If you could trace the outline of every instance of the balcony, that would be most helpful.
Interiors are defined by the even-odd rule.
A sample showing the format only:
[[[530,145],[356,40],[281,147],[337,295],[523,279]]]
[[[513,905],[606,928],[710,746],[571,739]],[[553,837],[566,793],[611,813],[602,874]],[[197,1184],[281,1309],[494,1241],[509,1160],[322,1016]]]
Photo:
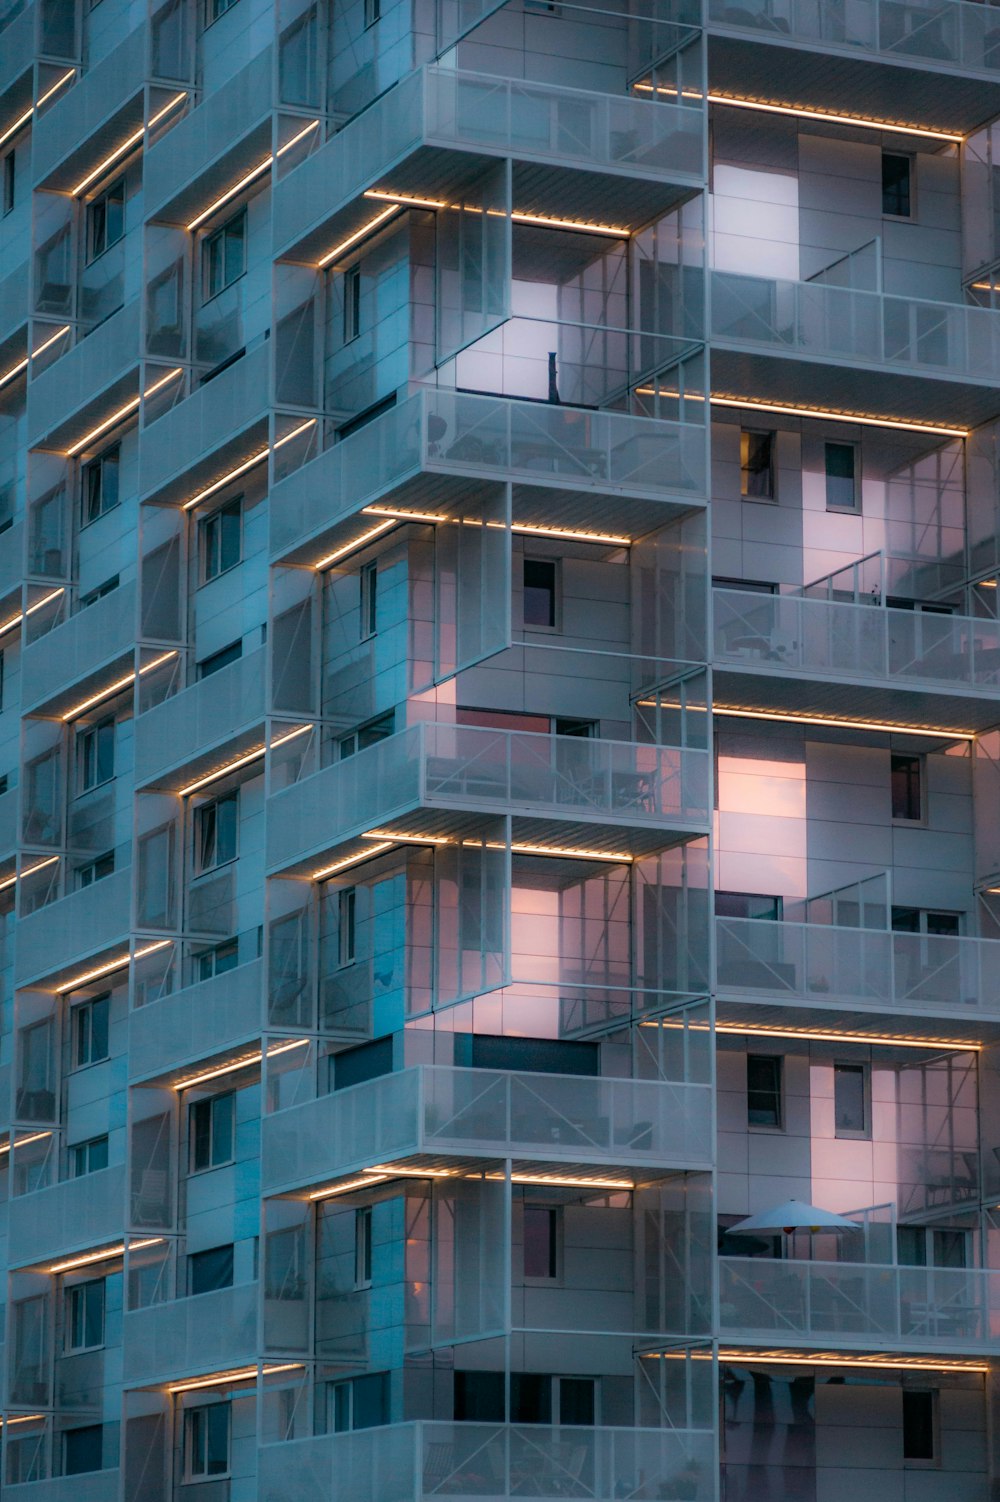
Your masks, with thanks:
[[[137,393],[140,350],[140,302],[138,298],[116,311],[64,355],[32,379],[28,389],[28,447],[68,448],[111,412]]]
[[[189,1063],[224,1053],[260,1035],[263,962],[258,959],[190,986],[132,1011],[129,1026],[129,1067],[131,1079],[147,1079],[167,1076]]]
[[[720,1332],[725,1337],[787,1346],[821,1341],[838,1349],[892,1349],[984,1353],[995,1350],[1000,1328],[1000,1272],[974,1269],[918,1268],[842,1262],[815,1262],[723,1257],[719,1259]]]
[[[435,196],[456,189],[483,156],[514,157],[514,208],[550,215],[606,221],[613,201],[615,223],[639,225],[663,213],[689,190],[701,186],[704,174],[704,117],[702,109],[466,72],[430,65],[403,78],[276,186],[274,198],[275,255],[311,261],[372,218],[372,207],[361,195],[390,177],[393,191],[426,196],[431,183]],[[544,200],[537,198],[537,165],[582,168],[587,176],[547,174]]]
[[[131,922],[132,867],[125,867],[18,920],[14,982],[20,987],[45,978],[54,980],[79,961],[113,947],[127,945]]]
[[[20,593],[21,582],[23,577],[22,566],[24,543],[24,523],[20,519],[0,533],[0,601],[6,600],[8,596]],[[14,604],[14,613],[16,613],[19,603],[19,598]]]
[[[138,717],[135,723],[135,786],[173,789],[196,778],[204,770],[217,764],[222,747],[226,748],[226,760],[235,759],[255,745],[263,746],[266,674],[266,649],[262,648],[202,679]]]
[[[265,158],[271,150],[272,48],[268,46],[218,89],[208,95],[170,131],[169,136],[153,145],[144,157],[144,212],[148,219],[184,224]]]
[[[1000,721],[1000,708],[995,697],[1000,684],[1000,621],[789,595],[776,596],[725,588],[714,590],[715,696],[720,703],[902,723],[949,728],[983,729]]]
[[[13,1198],[9,1206],[9,1265],[28,1266],[55,1259],[76,1251],[97,1248],[121,1239],[124,1224],[126,1172],[123,1164],[82,1177],[64,1181],[33,1193]]]
[[[262,1185],[265,1192],[308,1185],[377,1164],[444,1155],[474,1160],[506,1158],[548,1163],[589,1164],[635,1171],[710,1167],[712,1092],[707,1085],[657,1081],[508,1072],[445,1066],[415,1066],[264,1117],[262,1136]]]
[[[134,583],[126,583],[69,618],[42,637],[25,647],[22,658],[22,712],[27,713],[44,709],[51,715],[68,708],[68,694],[75,699],[88,697],[87,690],[96,690],[103,681],[112,681],[131,665],[136,629],[135,615],[136,588]]]
[[[0,349],[10,342],[13,348],[3,356],[3,374],[24,358],[27,349],[27,339],[25,331],[29,317],[29,262],[27,258],[0,281]]]
[[[254,1282],[185,1298],[180,1298],[123,1314],[123,1381],[130,1386],[159,1385],[170,1378],[245,1366],[256,1361],[258,1284]]]
[[[144,499],[177,504],[194,494],[250,453],[267,445],[267,417],[269,400],[270,346],[267,341],[202,386],[143,429],[140,450],[139,489]]]
[[[0,860],[12,854],[18,843],[18,789],[14,787],[0,795]]]
[[[371,1502],[372,1497],[412,1502],[443,1495],[489,1502],[510,1498],[586,1498],[595,1502],[644,1497],[707,1502],[714,1496],[717,1462],[712,1431],[640,1428],[515,1426],[473,1423],[420,1422],[264,1445],[258,1452],[258,1487],[269,1502],[302,1502],[303,1498],[336,1496],[339,1502]]]
[[[727,1020],[761,1018],[761,1007],[773,1008],[787,1023],[790,1007],[815,1008],[850,1014],[851,1029],[885,1031],[885,1014],[904,1015],[921,1030],[921,1019],[934,1036],[958,1021],[968,1036],[978,1036],[968,1025],[981,1021],[992,1034],[1000,1023],[1000,941],[977,938],[925,935],[819,924],[775,922],[721,917],[716,922],[719,1013]]]
[[[70,193],[75,184],[142,126],[147,28],[140,25],[35,122],[32,140],[32,160],[35,186]]]
[[[331,765],[271,798],[268,805],[267,862],[271,872],[283,870],[377,827],[429,810],[431,820],[439,810],[513,814],[515,827],[538,835],[547,830],[570,844],[574,829],[592,842],[602,837],[601,829],[629,829],[644,849],[660,848],[674,837],[704,832],[707,820],[707,753],[703,750],[503,731],[480,727],[423,723]],[[628,837],[620,833],[618,843],[628,843]]]
[[[614,523],[637,536],[671,520],[673,515],[705,500],[707,435],[701,425],[654,420],[613,411],[587,411],[535,402],[424,389],[306,464],[273,489],[270,510],[270,545],[272,561],[307,562],[336,546],[339,532],[364,506],[389,496],[412,509],[448,509],[450,493],[459,516],[468,507],[468,480],[513,482],[513,522],[606,528],[608,497],[618,498]]]
[[[993,310],[953,303],[932,302],[831,285],[817,281],[795,283],[714,270],[712,280],[713,385],[718,391],[765,400],[843,408],[844,370],[851,371],[851,410],[971,426],[995,416],[999,408],[994,376],[1000,357],[1000,315]],[[886,371],[895,377],[889,397],[884,379]]]
[[[45,1502],[105,1502],[119,1495],[121,1474],[118,1468],[50,1478],[41,1483],[35,1482],[4,1485],[4,1502],[40,1502],[40,1492],[44,1493]]]
[[[35,53],[35,29],[38,7],[29,2],[13,20],[0,31],[0,98],[4,98],[5,115],[17,119],[31,103],[31,74]],[[22,85],[14,96],[7,100],[6,95],[18,84]]]

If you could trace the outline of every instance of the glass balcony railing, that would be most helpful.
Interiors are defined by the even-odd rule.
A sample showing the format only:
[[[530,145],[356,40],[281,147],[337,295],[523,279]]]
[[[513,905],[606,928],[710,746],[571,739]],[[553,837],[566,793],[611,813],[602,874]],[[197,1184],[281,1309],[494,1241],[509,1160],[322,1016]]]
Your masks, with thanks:
[[[925,935],[856,928],[731,918],[716,919],[718,984],[719,991],[765,995],[771,998],[878,1008],[932,1013],[943,1018],[955,1012],[1000,1016],[1000,942],[981,938]]]
[[[70,617],[25,647],[22,658],[22,708],[26,712],[44,705],[102,668],[129,654],[135,639],[135,617],[136,591],[134,582],[127,582]]]
[[[195,391],[143,429],[139,463],[139,493],[145,497],[160,490],[175,476],[182,477],[186,493],[194,493],[199,487],[198,477],[188,473],[266,414],[269,401],[269,343],[264,343]],[[264,435],[255,447],[266,446]]]
[[[270,516],[270,548],[274,558],[354,513],[420,471],[579,488],[608,493],[637,492],[645,496],[676,496],[687,504],[704,498],[706,481],[705,430],[700,425],[656,420],[614,411],[588,411],[536,402],[425,389],[322,454],[274,488]]]
[[[254,959],[131,1011],[129,1026],[129,1070],[133,1079],[149,1078],[174,1070],[185,1061],[213,1057],[261,1033],[262,960]]]
[[[712,330],[714,339],[739,346],[749,345],[787,354],[818,359],[840,359],[865,365],[993,384],[1000,354],[1000,316],[993,310],[959,304],[927,301],[818,283],[785,281],[717,271],[712,273]]]
[[[704,120],[701,108],[467,72],[431,65],[405,76],[274,189],[275,252],[279,254],[344,207],[420,147],[436,147],[467,153],[498,153],[522,159],[581,165],[596,173],[602,169],[664,181],[697,184],[704,173]],[[597,213],[601,200],[597,199],[580,213]]]
[[[714,657],[718,665],[732,664],[772,673],[798,672],[810,675],[875,680],[910,689],[929,683],[939,688],[980,689],[1000,685],[1000,621],[917,610],[906,610],[789,595],[771,596],[734,589],[714,590],[715,632]]]
[[[45,1479],[43,1483],[31,1482],[4,1486],[4,1502],[38,1502],[40,1492],[44,1492],[46,1502],[105,1502],[119,1494],[121,1477],[119,1469],[115,1468]]]
[[[287,1108],[263,1120],[262,1179],[265,1190],[311,1183],[378,1163],[429,1152],[481,1158],[530,1158],[542,1161],[681,1168],[710,1165],[711,1095],[708,1085],[679,1082],[517,1073],[445,1066],[417,1066]]]
[[[75,961],[109,948],[127,943],[131,920],[132,868],[127,866],[18,920],[15,971],[16,985],[26,985],[32,981],[57,974]]]
[[[32,165],[35,184],[43,184],[63,160],[91,138],[104,123],[133,104],[122,133],[125,137],[142,124],[142,93],[145,71],[147,37],[145,28],[139,25],[108,55],[83,75],[80,81],[35,122],[32,135]],[[96,166],[108,150],[94,141],[92,166]],[[59,186],[69,188],[70,181]]]
[[[34,446],[56,431],[64,421],[124,378],[139,362],[140,301],[137,297],[121,308],[55,362],[45,367],[30,383],[28,447]]]
[[[173,1300],[123,1314],[123,1380],[127,1383],[161,1382],[170,1377],[241,1367],[256,1360],[258,1284],[254,1282]]]
[[[186,765],[199,754],[206,753],[257,726],[259,743],[263,744],[266,671],[266,649],[260,648],[139,715],[135,722],[135,786],[148,785],[170,769]]]
[[[836,0],[739,0],[709,0],[708,26],[751,33],[755,38],[814,45],[823,53],[876,54],[882,59],[931,63],[935,70],[996,74],[1000,69],[1000,31],[988,7],[965,0],[855,0],[849,7]]]
[[[72,1251],[102,1246],[121,1238],[125,1203],[126,1170],[123,1164],[78,1178],[67,1180],[29,1194],[16,1196],[10,1201],[8,1259],[11,1266],[23,1266],[54,1259]]]
[[[890,1266],[873,1264],[724,1257],[719,1259],[720,1331],[729,1338],[754,1339],[765,1337],[780,1344],[790,1340],[823,1340],[846,1346],[891,1346],[920,1350],[978,1351],[994,1349],[1000,1333],[1000,1271]]]
[[[715,1495],[717,1464],[712,1431],[667,1429],[424,1422],[396,1425],[262,1446],[259,1455],[258,1486],[270,1502],[300,1502],[303,1497],[336,1495],[339,1502],[370,1502],[373,1497],[413,1502],[443,1495],[494,1502],[510,1498],[550,1499],[572,1497],[608,1502],[615,1498],[659,1498],[671,1502],[709,1502]]]
[[[708,753],[701,749],[554,736],[424,722],[330,766],[274,796],[269,802],[267,863],[275,870],[419,806],[520,813],[527,817],[584,820],[650,827],[703,825],[707,817]]]

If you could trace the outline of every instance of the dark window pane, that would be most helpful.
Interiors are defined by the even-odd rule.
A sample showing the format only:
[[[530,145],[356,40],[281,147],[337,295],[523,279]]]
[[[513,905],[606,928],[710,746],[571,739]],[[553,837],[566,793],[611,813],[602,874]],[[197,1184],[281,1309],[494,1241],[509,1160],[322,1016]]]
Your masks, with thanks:
[[[196,1295],[232,1286],[234,1270],[234,1251],[232,1243],[193,1254],[189,1258],[189,1272],[190,1294]]]
[[[570,1425],[593,1425],[595,1421],[595,1381],[589,1378],[564,1378],[559,1382],[559,1423]]]
[[[536,1373],[511,1373],[511,1418],[514,1423],[529,1423],[550,1424],[552,1417],[551,1390],[552,1384],[551,1375]]]
[[[835,1106],[835,1129],[837,1133],[861,1134],[867,1130],[865,1069],[863,1065],[838,1065],[834,1068]]]
[[[525,559],[523,566],[523,621],[525,626],[553,628],[556,623],[556,566],[554,561]]]
[[[458,1421],[493,1423],[503,1423],[505,1416],[505,1374],[501,1371],[456,1371],[454,1381],[454,1417]]]
[[[388,1423],[388,1373],[376,1373],[361,1377],[355,1378],[353,1384],[353,1429],[360,1429]]]
[[[891,756],[891,790],[892,818],[918,821],[921,817],[921,758],[912,756],[895,755]]]
[[[841,509],[855,509],[857,502],[855,476],[856,452],[853,444],[825,443],[826,506]]]
[[[102,1466],[103,1432],[101,1425],[94,1425],[66,1431],[64,1438],[65,1450],[64,1472],[67,1476],[100,1470]]]
[[[782,1060],[780,1056],[747,1055],[748,1122],[752,1125],[780,1127],[782,1123],[781,1101],[782,1093]]]
[[[930,1391],[910,1391],[903,1389],[903,1437],[904,1459],[930,1461],[934,1459],[934,1393]]]
[[[773,453],[774,433],[743,431],[741,435],[741,494],[747,498],[770,499],[774,497]]]
[[[557,1270],[557,1212],[555,1208],[525,1205],[523,1217],[524,1257],[524,1276],[532,1278],[555,1278]]]
[[[905,156],[888,153],[882,153],[882,210],[883,214],[909,218],[911,211],[911,159]]]

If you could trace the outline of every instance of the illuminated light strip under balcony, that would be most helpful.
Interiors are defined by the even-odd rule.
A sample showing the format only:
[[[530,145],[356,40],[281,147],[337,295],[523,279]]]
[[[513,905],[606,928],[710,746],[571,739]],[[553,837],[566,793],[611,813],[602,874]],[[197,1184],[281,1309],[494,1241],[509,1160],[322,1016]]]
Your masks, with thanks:
[[[628,535],[596,533],[588,530],[545,525],[512,522],[509,529],[514,534],[611,545],[630,546],[633,539]],[[439,524],[456,523],[460,520],[440,513],[420,512],[374,504],[362,508],[362,514],[390,517],[399,521],[419,521]],[[484,524],[479,518],[461,518],[461,524],[471,526],[482,526],[496,530],[506,530],[508,525],[505,521],[487,520]]]
[[[133,671],[128,674],[106,686],[83,701],[79,702],[69,711],[60,717],[66,723],[76,718],[79,714],[128,687],[135,682],[137,674]],[[179,655],[177,649],[172,649],[156,658],[139,669],[138,677],[142,677]]]
[[[65,592],[65,586],[60,586],[43,597],[23,612],[19,612],[10,618],[6,622],[0,623],[0,637],[15,628],[25,619],[44,607]]]
[[[14,875],[4,879],[0,884],[0,891],[7,890],[16,884],[18,880],[23,879],[58,862],[62,858],[58,855],[54,855]]]
[[[628,227],[565,218],[526,211],[512,210],[510,216],[513,222],[612,236],[618,238],[629,238],[631,232]],[[439,210],[451,207],[461,209],[463,205],[450,205],[447,201],[385,190],[372,189],[364,191],[364,198],[388,201],[396,207],[420,207]],[[474,211],[481,212],[478,206],[467,206]],[[495,211],[499,217],[507,217],[500,211]]]
[[[170,1384],[166,1389],[169,1394],[173,1395],[257,1379],[258,1369],[255,1365],[246,1367],[217,1372],[210,1375]],[[278,1364],[265,1364],[260,1368],[261,1375],[266,1376],[294,1370],[302,1370],[304,1364],[298,1361]]]
[[[260,1064],[264,1057],[262,1049],[240,1056],[216,1068],[186,1077],[174,1083],[172,1088],[178,1092],[226,1075],[238,1072],[255,1064]],[[267,1049],[268,1059],[307,1045],[310,1039],[294,1039]]]
[[[712,713],[727,717],[755,719],[785,723],[806,724],[824,727],[940,737],[958,740],[976,741],[978,732],[930,725],[919,725],[881,721],[857,720],[848,718],[782,711],[759,710],[732,705],[715,704]],[[638,700],[639,704],[645,707],[654,707],[656,700]]]
[[[156,125],[170,113],[187,97],[187,91],[183,91],[175,96],[141,127],[131,135],[93,169],[89,174],[70,190],[70,195],[76,197],[112,167],[131,150],[141,142],[147,129]]]
[[[769,402],[737,396],[713,394],[710,399],[712,406],[758,411],[773,414],[826,420],[927,434],[933,436],[963,439],[968,438],[970,430],[891,417],[775,402]],[[640,388],[643,394],[656,395],[655,388]]]
[[[128,1250],[138,1250],[161,1244],[165,1241],[165,1237],[160,1236],[128,1243],[128,1248],[123,1241],[88,1253],[73,1257],[51,1265],[44,1270],[48,1273],[54,1274],[71,1270],[121,1256]]]
[[[5,1417],[0,1417],[0,1429],[18,1424],[22,1424],[32,1422],[42,1422],[47,1418],[46,1414],[37,1413],[39,1414],[15,1415],[8,1415]]]
[[[635,1181],[626,1179],[609,1179],[601,1177],[582,1177],[511,1172],[511,1183],[528,1185],[574,1187],[601,1189],[632,1190],[636,1188]]]
[[[185,511],[191,510],[215,494],[227,485],[267,459],[271,452],[276,451],[316,424],[317,418],[310,418],[275,442],[273,446],[268,445],[257,451],[227,473],[184,503],[181,509]]]
[[[855,115],[749,97],[709,92],[707,98],[709,103],[859,128],[905,134],[959,145],[966,139],[964,134],[899,121]]]
[[[628,853],[514,842],[510,846],[512,853],[592,859],[618,863],[631,863],[635,858]],[[359,836],[364,839],[383,839],[401,844],[430,845],[449,845],[457,842],[451,836],[399,833],[382,830],[371,830]],[[501,850],[506,848],[502,843],[486,841],[485,847]],[[480,841],[463,842],[479,846]]]
[[[34,358],[43,353],[61,338],[70,331],[70,325],[62,327],[34,350],[30,356],[26,356],[17,364],[0,377],[0,389],[26,370],[29,364],[29,360]]]
[[[75,76],[76,68],[71,68],[59,79],[30,107],[0,135],[0,148],[30,121],[35,111],[43,105],[71,79]]]
[[[757,1351],[719,1346],[719,1361],[736,1362],[743,1364],[770,1364],[803,1366],[844,1367],[858,1369],[873,1368],[943,1372],[989,1373],[990,1366],[983,1362],[935,1359],[931,1357],[901,1357],[894,1359],[881,1356],[841,1355],[835,1352],[807,1354],[771,1350]]]
[[[780,1025],[746,1024],[731,1022],[716,1022],[715,1029],[716,1033],[814,1041],[838,1042],[918,1048],[944,1048],[957,1051],[982,1051],[983,1044],[975,1041],[906,1035],[863,1033],[853,1031],[800,1028]],[[709,1024],[694,1024],[694,1030],[707,1029]],[[683,1023],[667,1024],[668,1027],[686,1027]],[[658,1026],[657,1022],[641,1025]]]
[[[316,562],[313,566],[316,571],[321,571],[373,540],[395,526],[397,522],[397,518],[391,518],[375,526]]]
[[[12,1146],[20,1148],[51,1137],[54,1134],[50,1131],[42,1131],[20,1138],[15,1139],[13,1143],[9,1140],[0,1145],[0,1155],[8,1154]]]
[[[70,981],[56,988],[56,994],[63,995],[89,982],[103,977],[128,966],[131,959],[140,959],[171,945],[174,941],[170,939],[163,939],[136,950],[133,956],[129,952],[122,953],[100,966],[76,976]]]
[[[178,790],[177,796],[186,796],[264,757],[268,748],[266,743],[261,743],[240,757],[226,763],[192,783]],[[307,724],[299,727],[271,742],[271,750],[275,749],[312,730],[312,726]]]
[[[382,224],[397,214],[402,205],[393,203],[324,255],[316,264],[318,269],[324,268],[364,238]]]
[[[309,880],[318,880],[331,876],[358,864],[369,860],[392,847],[393,842],[388,840],[376,844],[351,856],[346,857],[330,866],[325,867],[310,874]]]
[[[388,1178],[389,1174],[375,1174],[365,1170],[365,1176],[347,1181],[343,1183],[312,1192],[306,1197],[311,1201],[320,1201],[361,1188],[367,1188],[384,1181]]]
[[[72,458],[87,448],[90,443],[137,412],[143,400],[153,395],[175,379],[183,374],[183,368],[176,368],[118,409],[71,447],[65,450],[65,456]]]
[[[228,189],[192,220],[186,227],[188,231],[194,231],[218,210],[223,207],[271,167],[275,160],[285,154],[320,125],[318,120],[312,120],[299,132],[274,154],[270,154]]]

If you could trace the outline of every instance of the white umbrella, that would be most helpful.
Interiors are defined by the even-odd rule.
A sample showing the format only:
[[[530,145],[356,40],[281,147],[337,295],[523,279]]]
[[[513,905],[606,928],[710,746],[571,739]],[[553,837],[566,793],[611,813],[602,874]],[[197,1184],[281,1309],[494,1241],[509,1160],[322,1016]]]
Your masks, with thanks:
[[[729,1228],[728,1235],[790,1234],[799,1230],[807,1230],[811,1232],[847,1232],[861,1229],[859,1223],[802,1201],[791,1199],[776,1207],[749,1217]]]

